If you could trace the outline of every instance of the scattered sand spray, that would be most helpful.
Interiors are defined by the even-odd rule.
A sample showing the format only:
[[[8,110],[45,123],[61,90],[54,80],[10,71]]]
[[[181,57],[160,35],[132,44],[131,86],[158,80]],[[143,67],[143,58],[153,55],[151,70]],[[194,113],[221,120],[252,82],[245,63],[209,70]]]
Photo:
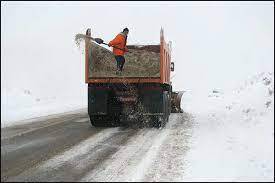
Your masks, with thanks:
[[[127,116],[131,116],[135,119],[139,119],[138,120],[140,124],[136,123],[137,127],[141,125],[142,126],[150,126],[150,124],[149,124],[151,120],[149,116],[148,115],[144,115],[145,113],[149,113],[148,112],[144,106],[141,102],[137,101],[136,106],[135,108],[127,109],[127,107],[125,111],[124,111]],[[133,85],[129,84],[125,78],[123,78],[123,82],[122,82],[129,92],[128,92],[129,94],[138,98],[137,88],[133,87]],[[134,124],[133,127],[136,127]]]
[[[84,49],[81,48],[84,48],[80,45],[83,43],[84,43],[87,38],[86,39],[86,35],[82,34],[76,34],[75,37],[75,43],[79,50],[81,49],[82,50],[82,54],[84,54]]]

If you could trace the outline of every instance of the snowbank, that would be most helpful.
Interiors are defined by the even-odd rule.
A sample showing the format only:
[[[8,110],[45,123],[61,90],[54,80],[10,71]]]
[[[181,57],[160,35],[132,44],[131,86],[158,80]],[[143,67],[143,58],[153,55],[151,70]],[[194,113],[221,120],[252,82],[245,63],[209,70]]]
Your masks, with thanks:
[[[84,108],[87,107],[86,100],[81,96],[77,96],[66,94],[65,93],[63,97],[59,96],[58,97],[49,95],[48,97],[42,96],[38,93],[35,93],[28,89],[19,89],[13,89],[3,90],[1,96],[2,101],[1,102],[1,128],[21,123],[24,120],[37,117],[44,116],[61,113]]]
[[[232,91],[225,91],[211,92],[208,94],[186,92],[183,97],[182,109],[186,112],[192,113],[195,117],[195,127],[192,139],[192,146],[186,157],[185,180],[233,181],[273,181],[274,177],[274,83],[274,72],[263,72],[252,77],[246,81],[239,87]]]

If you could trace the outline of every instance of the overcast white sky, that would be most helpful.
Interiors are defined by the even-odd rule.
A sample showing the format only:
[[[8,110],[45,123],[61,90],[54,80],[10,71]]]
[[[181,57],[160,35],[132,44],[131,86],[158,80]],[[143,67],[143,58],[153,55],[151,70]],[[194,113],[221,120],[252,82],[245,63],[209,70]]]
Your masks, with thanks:
[[[1,2],[1,91],[8,91],[14,88],[27,88],[43,97],[50,96],[67,96],[85,98],[87,90],[84,81],[84,57],[74,44],[74,35],[78,33],[85,33],[86,29],[90,27],[94,36],[103,38],[107,43],[126,26],[130,29],[128,44],[158,44],[160,28],[164,27],[165,39],[172,42],[172,59],[175,63],[175,70],[173,80],[174,88],[180,90],[201,90],[215,88],[226,88],[237,85],[240,80],[261,71],[273,71],[274,63],[274,2],[154,2],[15,2]]]

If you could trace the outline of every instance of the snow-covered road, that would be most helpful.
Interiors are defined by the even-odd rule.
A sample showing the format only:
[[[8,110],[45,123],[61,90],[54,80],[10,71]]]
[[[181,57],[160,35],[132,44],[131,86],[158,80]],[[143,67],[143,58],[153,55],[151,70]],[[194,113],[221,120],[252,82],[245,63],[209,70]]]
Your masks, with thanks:
[[[233,91],[222,91],[214,90],[210,92],[200,92],[186,91],[183,97],[182,106],[185,113],[171,114],[167,124],[163,129],[149,128],[128,128],[124,127],[110,128],[96,128],[91,126],[86,110],[82,110],[33,120],[32,123],[23,123],[1,129],[1,181],[131,181],[274,181],[274,73],[260,73],[245,82],[245,84]]]
[[[180,114],[171,114],[169,122],[165,128],[161,129],[150,128],[136,129],[122,127],[114,128],[95,128],[90,126],[87,113],[83,112],[60,117],[60,119],[56,118],[51,125],[45,122],[38,127],[31,130],[24,125],[20,126],[14,126],[2,129],[1,144],[1,181],[160,181],[165,180],[169,181],[178,180],[182,180],[182,176],[184,171],[184,158],[185,154],[188,149],[188,141],[192,132],[192,117],[186,113]],[[63,119],[60,123],[56,121]],[[17,130],[21,129],[20,134]]]

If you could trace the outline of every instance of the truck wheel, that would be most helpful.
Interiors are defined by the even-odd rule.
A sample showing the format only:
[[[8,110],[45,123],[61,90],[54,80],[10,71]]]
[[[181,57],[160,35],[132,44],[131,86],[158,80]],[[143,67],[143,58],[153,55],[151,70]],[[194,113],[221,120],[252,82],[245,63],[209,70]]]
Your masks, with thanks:
[[[90,114],[90,121],[92,125],[92,126],[97,127],[105,127],[106,125],[106,123],[104,119],[101,119],[104,117],[93,115],[91,116]]]
[[[114,116],[104,116],[94,115],[90,115],[90,120],[91,124],[95,127],[115,127],[119,126],[119,119]]]

